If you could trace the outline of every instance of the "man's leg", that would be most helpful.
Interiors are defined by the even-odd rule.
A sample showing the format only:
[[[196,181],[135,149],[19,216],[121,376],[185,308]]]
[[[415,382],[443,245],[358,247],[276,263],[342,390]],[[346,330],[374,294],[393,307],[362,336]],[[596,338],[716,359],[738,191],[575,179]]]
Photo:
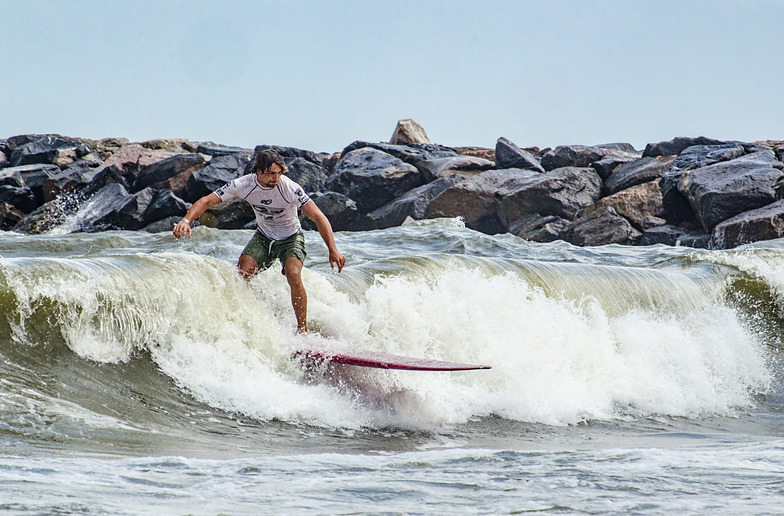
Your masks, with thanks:
[[[298,333],[307,333],[307,294],[301,278],[301,273],[303,266],[302,261],[293,255],[285,259],[284,268],[284,272],[290,287],[291,293],[291,300],[297,321],[297,329]]]
[[[237,267],[240,274],[246,281],[250,281],[254,274],[255,275],[258,270],[259,266],[257,262],[250,256],[246,254],[242,254],[239,259]]]

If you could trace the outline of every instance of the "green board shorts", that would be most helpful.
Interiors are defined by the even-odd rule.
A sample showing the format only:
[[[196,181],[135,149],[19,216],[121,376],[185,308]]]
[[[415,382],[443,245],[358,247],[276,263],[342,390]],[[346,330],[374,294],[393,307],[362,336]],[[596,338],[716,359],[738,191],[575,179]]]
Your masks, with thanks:
[[[284,267],[286,258],[293,256],[296,257],[304,264],[307,254],[305,250],[305,239],[304,234],[301,230],[289,237],[278,241],[267,238],[258,228],[242,252],[243,255],[247,255],[254,259],[258,265],[260,270],[264,270],[270,267],[275,259],[279,259],[281,263],[281,273],[285,274]]]

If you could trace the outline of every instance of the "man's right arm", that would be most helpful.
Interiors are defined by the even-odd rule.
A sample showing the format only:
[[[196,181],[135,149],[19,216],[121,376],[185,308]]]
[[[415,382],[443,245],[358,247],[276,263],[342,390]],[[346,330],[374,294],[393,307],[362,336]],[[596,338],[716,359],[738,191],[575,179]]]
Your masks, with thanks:
[[[184,237],[187,233],[189,239],[192,235],[190,224],[197,219],[208,209],[220,203],[221,199],[215,193],[211,193],[195,202],[181,221],[176,224],[173,230],[174,237],[177,239]]]

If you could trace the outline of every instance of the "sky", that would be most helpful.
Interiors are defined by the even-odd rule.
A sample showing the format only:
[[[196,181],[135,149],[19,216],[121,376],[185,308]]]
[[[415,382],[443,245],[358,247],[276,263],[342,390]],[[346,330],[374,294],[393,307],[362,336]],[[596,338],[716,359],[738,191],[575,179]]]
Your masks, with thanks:
[[[0,5],[0,139],[20,134],[51,133],[90,138],[125,137],[135,142],[158,138],[183,138],[251,148],[260,144],[282,145],[322,152],[337,152],[355,140],[388,141],[399,119],[412,119],[424,127],[433,144],[492,147],[501,136],[522,147],[629,142],[638,147],[680,136],[706,136],[723,140],[784,140],[784,0],[745,1],[524,1],[399,0],[395,1],[133,0],[1,0]]]

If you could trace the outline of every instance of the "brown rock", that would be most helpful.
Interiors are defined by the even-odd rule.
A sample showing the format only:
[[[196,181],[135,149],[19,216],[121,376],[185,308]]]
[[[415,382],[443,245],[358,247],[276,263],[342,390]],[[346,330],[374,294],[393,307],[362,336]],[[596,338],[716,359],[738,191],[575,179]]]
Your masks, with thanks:
[[[411,119],[403,119],[398,122],[395,130],[389,142],[390,144],[405,145],[419,143],[424,143],[428,144],[432,143],[428,137],[423,127]]]
[[[661,180],[655,180],[644,184],[638,185],[603,198],[594,204],[582,210],[577,217],[583,217],[599,209],[606,207],[613,207],[617,213],[625,218],[635,227],[643,230],[665,224],[664,220],[655,216],[662,204],[662,192],[659,184]]]

